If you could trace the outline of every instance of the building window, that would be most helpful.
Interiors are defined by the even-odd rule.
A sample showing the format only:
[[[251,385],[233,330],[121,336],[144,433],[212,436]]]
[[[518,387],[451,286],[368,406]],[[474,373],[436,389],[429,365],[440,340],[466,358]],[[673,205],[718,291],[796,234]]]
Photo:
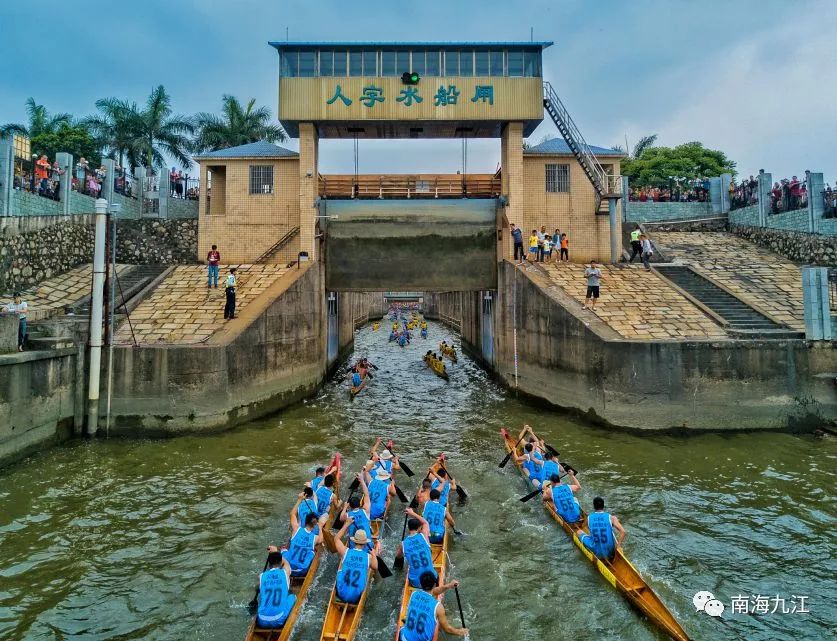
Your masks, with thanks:
[[[260,194],[273,194],[274,190],[274,167],[271,165],[252,165],[249,167],[250,195]]]
[[[294,50],[286,50],[282,52],[281,65],[281,74],[286,77],[294,77],[298,75],[298,51]]]
[[[396,51],[381,51],[381,75],[387,77],[400,76],[399,69],[396,64]]]
[[[547,193],[567,193],[570,191],[569,172],[569,165],[565,164],[545,164],[546,186]]]
[[[362,51],[349,51],[349,76],[363,76],[362,57]]]
[[[445,71],[444,75],[449,76],[459,76],[459,59],[460,55],[458,51],[446,51],[444,55],[445,61]]]
[[[468,50],[466,51],[461,51],[459,57],[460,71],[460,75],[465,77],[474,76],[474,54],[473,50]]]
[[[395,52],[396,58],[396,76],[399,76],[406,72],[412,72],[410,61],[410,52],[406,50],[399,50]]]
[[[317,76],[316,51],[299,51],[299,77],[313,77]]]
[[[413,51],[412,54],[411,67],[411,71],[417,73],[421,76],[425,76],[425,53],[422,49],[422,51]]]
[[[520,77],[524,75],[524,56],[522,51],[513,51],[509,50],[507,55],[508,65],[508,76],[513,77]]]
[[[489,51],[475,51],[475,76],[489,76]]]
[[[363,56],[363,76],[377,76],[377,51],[367,51],[363,51],[362,58]]]
[[[524,75],[527,77],[541,77],[541,57],[539,52],[531,51],[526,51],[524,54]]]
[[[425,75],[430,76],[440,76],[440,50],[433,51],[431,50],[426,52],[426,64]]]
[[[504,76],[503,51],[490,51],[490,76]]]
[[[333,68],[334,52],[330,50],[324,50],[319,52],[319,66],[320,76],[333,76]]]

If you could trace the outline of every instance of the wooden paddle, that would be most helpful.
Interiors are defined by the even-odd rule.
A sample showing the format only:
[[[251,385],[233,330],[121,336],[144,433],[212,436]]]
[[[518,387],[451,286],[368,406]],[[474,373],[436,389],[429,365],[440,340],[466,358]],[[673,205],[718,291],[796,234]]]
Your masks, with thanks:
[[[519,499],[520,502],[527,502],[536,496],[543,491],[542,488],[539,488]],[[578,472],[573,468],[569,466],[565,465],[565,469],[569,469],[573,471],[573,474],[578,474]],[[562,479],[568,475],[565,473],[558,478]]]
[[[382,579],[388,578],[394,575],[387,565],[384,560],[380,555],[376,555],[378,566],[378,572]]]
[[[258,606],[259,589],[257,588],[255,592],[254,596],[248,604],[248,610],[252,612],[255,611]],[[266,558],[262,573],[266,571],[268,567],[268,562]]]
[[[449,474],[444,465],[440,464],[440,469],[445,472],[446,476],[451,480],[449,481],[456,483],[456,486],[455,490],[460,498],[464,500],[468,498],[468,495],[464,488]]]
[[[525,439],[525,433],[515,445],[507,454],[505,458],[501,461],[498,467],[503,468],[506,466],[512,455],[516,450],[518,445]]]
[[[402,469],[408,477],[412,477],[416,474],[412,471],[407,464],[399,459],[399,463],[400,469]],[[396,455],[391,448],[394,441],[390,440],[385,447],[394,457]]]
[[[400,488],[396,485],[394,485],[396,493],[397,496],[402,503],[408,503],[408,500],[406,496]]]
[[[404,565],[404,560],[403,549],[401,556],[396,555],[394,561],[394,566],[399,570],[403,569]],[[404,522],[402,532],[401,541],[403,541],[406,535],[408,518],[409,518],[407,514],[405,514]]]

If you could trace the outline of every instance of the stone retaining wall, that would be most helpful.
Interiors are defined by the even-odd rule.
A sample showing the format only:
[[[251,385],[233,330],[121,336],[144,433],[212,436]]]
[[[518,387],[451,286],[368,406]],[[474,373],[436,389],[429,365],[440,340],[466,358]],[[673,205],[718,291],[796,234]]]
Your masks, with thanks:
[[[707,202],[640,202],[630,201],[625,204],[625,222],[645,223],[667,221],[699,219],[713,216],[711,203]]]
[[[0,218],[0,293],[28,287],[66,271],[80,264],[92,261],[94,238],[93,216],[89,215],[71,216],[46,216],[6,217]],[[194,219],[171,220],[155,219],[119,220],[117,226],[117,262],[134,264],[187,264],[196,262],[198,220]]]
[[[814,265],[837,265],[837,237],[828,235],[822,235],[776,229],[764,228],[735,224],[731,224],[728,229],[732,233],[794,261]]]

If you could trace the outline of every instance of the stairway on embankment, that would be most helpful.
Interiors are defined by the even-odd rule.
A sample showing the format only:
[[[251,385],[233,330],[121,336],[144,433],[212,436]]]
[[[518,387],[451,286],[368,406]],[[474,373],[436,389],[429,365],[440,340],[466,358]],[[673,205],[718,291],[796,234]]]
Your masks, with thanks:
[[[675,286],[684,294],[719,320],[726,330],[731,333],[757,335],[761,337],[786,338],[797,337],[799,333],[776,322],[686,265],[657,264],[655,270]]]

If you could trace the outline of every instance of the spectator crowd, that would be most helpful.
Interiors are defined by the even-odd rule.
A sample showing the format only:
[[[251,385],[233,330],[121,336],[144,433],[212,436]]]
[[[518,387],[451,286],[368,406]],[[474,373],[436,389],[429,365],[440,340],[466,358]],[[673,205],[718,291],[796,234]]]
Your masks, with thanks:
[[[629,200],[633,202],[706,202],[709,197],[709,183],[708,179],[691,181],[683,185],[678,185],[667,187],[653,187],[649,186],[632,188],[629,194]]]
[[[170,187],[170,197],[191,200],[198,200],[200,192],[198,180],[172,167],[169,175]]]

